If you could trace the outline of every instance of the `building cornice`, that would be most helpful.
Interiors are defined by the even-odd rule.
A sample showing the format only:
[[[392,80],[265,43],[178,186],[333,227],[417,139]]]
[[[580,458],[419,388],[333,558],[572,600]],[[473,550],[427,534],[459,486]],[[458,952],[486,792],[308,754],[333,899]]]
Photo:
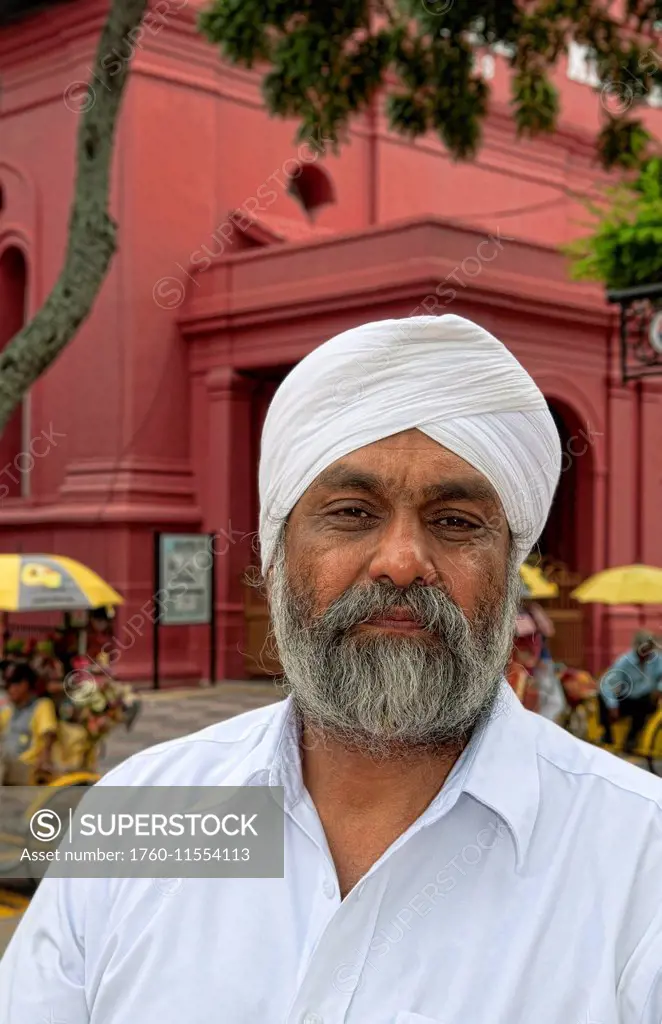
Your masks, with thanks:
[[[572,283],[566,278],[564,259],[554,248],[491,235],[435,217],[402,221],[367,230],[298,244],[285,244],[221,258],[203,273],[196,274],[196,284],[183,307],[179,323],[184,339],[193,344],[192,369],[196,374],[219,362],[245,369],[268,364],[272,340],[280,359],[295,359],[319,324],[339,320],[360,310],[363,316],[402,316],[470,310],[507,311],[518,321],[527,316],[551,332],[575,326],[590,349],[590,338],[607,339],[612,313],[599,286]],[[476,253],[486,256],[482,265]]]
[[[203,519],[202,509],[196,505],[183,507],[164,504],[141,504],[115,501],[111,503],[97,502],[78,503],[66,502],[41,503],[37,505],[11,504],[5,501],[0,509],[0,526],[40,527],[57,524],[99,527],[110,525],[143,524],[151,528],[156,524],[167,524],[191,527],[199,526]]]

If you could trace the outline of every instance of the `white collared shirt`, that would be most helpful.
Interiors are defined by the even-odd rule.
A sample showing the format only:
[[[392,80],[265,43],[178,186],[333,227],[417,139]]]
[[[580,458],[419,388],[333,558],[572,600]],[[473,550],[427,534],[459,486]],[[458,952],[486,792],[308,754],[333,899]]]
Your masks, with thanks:
[[[285,809],[285,879],[81,880],[45,879],[0,965],[0,1023],[9,1024],[535,1024],[662,1024],[662,783],[657,778],[571,736],[552,723],[524,710],[504,681],[499,710],[474,737],[435,800],[409,830],[394,843],[342,902],[322,826],[303,784],[292,711],[288,701],[254,711],[135,755],[103,779],[109,785],[284,785]]]

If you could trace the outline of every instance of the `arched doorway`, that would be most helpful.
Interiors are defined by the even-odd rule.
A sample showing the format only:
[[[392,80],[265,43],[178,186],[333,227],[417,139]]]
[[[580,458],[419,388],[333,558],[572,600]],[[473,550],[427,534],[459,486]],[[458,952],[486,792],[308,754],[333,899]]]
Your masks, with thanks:
[[[243,596],[245,632],[244,667],[248,677],[270,677],[283,674],[274,643],[270,637],[271,625],[267,601],[262,589],[255,588],[254,582],[259,566],[259,548],[253,544],[251,561],[243,580]],[[250,503],[254,529],[257,537],[259,521],[258,467],[261,435],[268,408],[279,385],[293,367],[288,365],[262,368],[259,372],[250,375],[253,381],[251,422],[252,430],[251,448],[254,458]]]
[[[14,246],[6,249],[0,256],[0,351],[23,326],[25,320],[27,297],[27,267],[24,255],[20,249]],[[21,404],[15,411],[0,437],[0,472],[2,476],[3,493],[5,497],[19,497],[27,491],[22,482],[23,478],[19,458],[23,445],[23,405]]]
[[[562,450],[561,474],[548,520],[533,558],[559,586],[559,596],[544,603],[557,631],[550,644],[553,657],[573,667],[586,667],[590,622],[583,607],[570,597],[572,590],[592,571],[591,534],[594,515],[592,436],[588,424],[583,424],[573,408],[552,398],[549,407],[560,435]]]

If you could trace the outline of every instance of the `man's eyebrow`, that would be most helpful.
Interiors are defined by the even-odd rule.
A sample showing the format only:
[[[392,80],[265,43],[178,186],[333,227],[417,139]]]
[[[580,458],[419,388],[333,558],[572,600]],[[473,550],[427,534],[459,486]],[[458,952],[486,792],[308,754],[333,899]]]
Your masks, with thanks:
[[[498,498],[488,481],[453,478],[424,488],[422,494],[423,499],[427,501],[437,500],[450,501],[482,501],[494,505],[498,504]],[[387,488],[385,482],[379,477],[371,473],[338,466],[321,473],[314,485],[315,489],[342,488],[353,490],[361,490],[376,494],[385,495]]]
[[[490,484],[486,481],[457,478],[444,481],[424,488],[423,496],[426,500],[459,501],[481,501],[497,505],[498,501],[497,496]]]
[[[314,483],[315,489],[330,488],[345,488],[353,490],[362,490],[378,494],[383,494],[385,489],[383,481],[378,477],[370,473],[342,467],[335,467],[323,472]]]

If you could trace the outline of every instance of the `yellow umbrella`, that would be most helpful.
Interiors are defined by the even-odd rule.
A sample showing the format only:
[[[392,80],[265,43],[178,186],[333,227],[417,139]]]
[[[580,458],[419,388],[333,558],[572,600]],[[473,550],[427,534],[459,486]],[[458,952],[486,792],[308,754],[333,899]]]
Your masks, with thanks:
[[[62,556],[37,554],[0,554],[0,611],[62,611],[91,609],[106,605],[123,604],[123,598],[94,572],[82,564],[70,558]]]
[[[662,604],[662,569],[640,564],[609,568],[588,578],[573,591],[571,596],[582,603],[598,603],[612,605],[639,605]]]
[[[520,575],[532,599],[538,599],[551,598],[557,596],[559,591],[557,584],[547,579],[540,567],[536,566],[532,566],[525,563],[520,568]]]

